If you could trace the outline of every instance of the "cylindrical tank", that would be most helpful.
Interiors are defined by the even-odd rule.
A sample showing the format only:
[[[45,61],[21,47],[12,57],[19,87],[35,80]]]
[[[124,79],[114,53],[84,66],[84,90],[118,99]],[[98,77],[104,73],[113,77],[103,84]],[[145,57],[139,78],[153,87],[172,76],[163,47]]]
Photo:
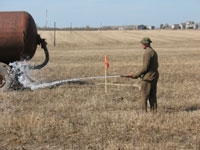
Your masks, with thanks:
[[[27,60],[31,59],[34,55],[36,50],[38,41],[38,37],[36,25],[32,17],[29,13],[25,12],[0,12],[0,62],[5,62],[3,63],[9,64],[10,62],[22,60]]]

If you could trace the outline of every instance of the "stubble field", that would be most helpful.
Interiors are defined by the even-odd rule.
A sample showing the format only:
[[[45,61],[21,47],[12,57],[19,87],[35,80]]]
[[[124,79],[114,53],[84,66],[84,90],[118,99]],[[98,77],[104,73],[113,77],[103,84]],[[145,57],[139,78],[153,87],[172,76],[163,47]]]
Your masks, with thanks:
[[[157,30],[153,31],[56,31],[56,47],[53,47],[53,31],[39,31],[39,34],[47,40],[50,54],[50,62],[44,69],[33,72],[33,78],[38,82],[46,82],[64,79],[69,79],[82,77],[103,76],[105,67],[104,58],[107,54],[110,67],[108,71],[108,75],[117,75],[133,73],[137,71],[141,68],[142,62],[143,51],[139,43],[144,36],[149,36],[153,41],[152,46],[158,53],[160,78],[158,84],[158,112],[154,114],[141,112],[139,107],[140,95],[140,79],[136,80],[121,78],[114,78],[108,79],[108,92],[104,93],[104,79],[83,80],[77,82],[59,85],[43,89],[39,89],[32,91],[29,89],[9,91],[0,94],[0,150],[12,149],[29,150],[84,150],[88,149],[93,150],[155,150],[200,149],[200,54],[200,30],[184,30],[180,31],[162,30]],[[42,50],[39,47],[31,63],[39,64],[44,58]]]

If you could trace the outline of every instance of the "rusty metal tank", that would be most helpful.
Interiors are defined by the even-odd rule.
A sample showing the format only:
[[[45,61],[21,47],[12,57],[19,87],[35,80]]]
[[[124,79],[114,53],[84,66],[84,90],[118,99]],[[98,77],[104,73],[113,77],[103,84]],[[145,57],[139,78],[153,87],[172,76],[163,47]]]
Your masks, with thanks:
[[[36,25],[32,17],[29,13],[22,11],[20,12],[0,12],[0,62],[2,62],[8,64],[11,62],[16,61],[27,60],[31,59],[34,55],[37,47],[38,41],[38,37]]]

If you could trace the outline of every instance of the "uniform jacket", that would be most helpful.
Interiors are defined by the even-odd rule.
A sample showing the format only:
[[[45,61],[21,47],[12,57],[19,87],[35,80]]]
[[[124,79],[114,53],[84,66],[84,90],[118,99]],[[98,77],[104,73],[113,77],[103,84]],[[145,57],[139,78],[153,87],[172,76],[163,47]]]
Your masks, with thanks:
[[[152,47],[147,47],[144,52],[143,59],[143,66],[141,70],[134,75],[135,78],[142,77],[144,81],[151,81],[155,79],[158,79],[159,78],[158,67],[158,57],[156,51],[151,48]]]

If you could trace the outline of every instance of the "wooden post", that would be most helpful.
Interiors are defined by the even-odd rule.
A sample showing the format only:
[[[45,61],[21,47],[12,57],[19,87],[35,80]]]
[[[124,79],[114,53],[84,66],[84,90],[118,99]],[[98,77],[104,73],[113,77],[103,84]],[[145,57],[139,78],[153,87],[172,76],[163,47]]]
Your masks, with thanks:
[[[107,58],[107,56],[105,56],[105,93],[107,93],[107,73],[109,65]]]
[[[107,67],[105,63],[105,93],[107,93],[107,77],[106,79],[107,73]]]

